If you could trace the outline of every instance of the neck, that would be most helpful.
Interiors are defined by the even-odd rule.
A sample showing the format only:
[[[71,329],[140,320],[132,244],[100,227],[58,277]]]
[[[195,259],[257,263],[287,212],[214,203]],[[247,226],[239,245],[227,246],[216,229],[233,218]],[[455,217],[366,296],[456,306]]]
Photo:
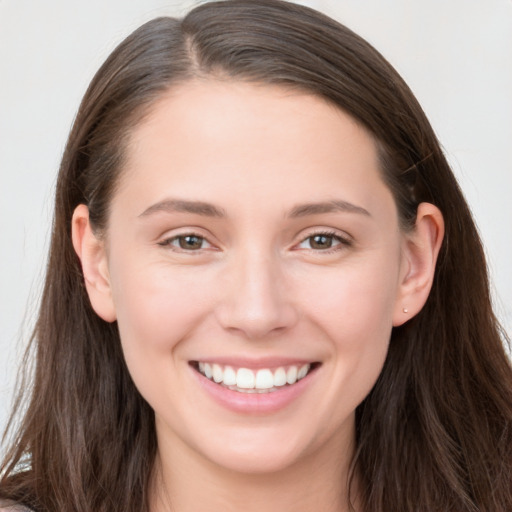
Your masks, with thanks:
[[[269,473],[243,473],[224,468],[206,459],[184,444],[172,443],[172,447],[159,440],[159,448],[152,486],[151,512],[196,512],[201,509],[211,512],[242,510],[246,512],[280,512],[287,510],[334,512],[347,512],[352,509],[349,505],[348,486],[350,463],[353,452],[353,440],[338,439],[334,450],[332,441],[288,467]],[[353,485],[352,500],[356,498],[355,485]]]

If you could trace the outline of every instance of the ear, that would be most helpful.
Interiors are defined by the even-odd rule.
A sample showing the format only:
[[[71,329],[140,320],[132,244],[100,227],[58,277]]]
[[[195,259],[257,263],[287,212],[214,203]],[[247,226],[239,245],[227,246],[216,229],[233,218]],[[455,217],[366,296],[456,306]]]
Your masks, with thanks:
[[[442,214],[437,207],[429,203],[421,203],[418,207],[415,227],[413,231],[405,235],[402,259],[402,266],[398,293],[393,316],[393,326],[401,325],[414,316],[420,311],[426,302],[432,286],[437,259],[444,235],[444,222]]]
[[[91,304],[95,312],[104,320],[108,322],[112,322],[116,320],[115,306],[113,302],[108,269],[108,260],[104,241],[98,238],[94,233],[90,224],[89,213],[88,207],[82,204],[75,209],[72,219],[72,240],[74,248],[81,262],[86,288]]]

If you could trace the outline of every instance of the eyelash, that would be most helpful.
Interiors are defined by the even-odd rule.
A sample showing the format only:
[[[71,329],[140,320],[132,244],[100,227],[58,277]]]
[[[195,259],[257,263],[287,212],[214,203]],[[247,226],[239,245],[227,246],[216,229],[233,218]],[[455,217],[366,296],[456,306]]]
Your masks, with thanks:
[[[310,234],[293,247],[297,247],[309,240],[311,240],[316,237],[323,237],[331,239],[334,241],[339,242],[335,245],[324,249],[305,248],[305,250],[311,251],[316,253],[329,254],[343,249],[343,248],[352,246],[353,242],[348,238],[344,237],[333,231],[318,231]],[[174,243],[187,238],[194,238],[199,239],[201,243],[205,242],[213,247],[204,236],[198,234],[193,232],[181,234],[165,239],[158,243],[159,246],[164,247],[170,247],[174,252],[191,253],[200,253],[204,248],[193,249],[181,247],[177,247]]]
[[[198,239],[211,245],[204,236],[198,234],[193,232],[180,234],[166,239],[165,239],[158,243],[159,246],[165,247],[169,247],[173,250],[177,252],[192,253],[198,253],[204,248],[194,249],[189,249],[173,245],[174,242],[178,242],[183,239],[190,238],[196,238]]]
[[[339,233],[332,231],[318,231],[310,234],[306,237],[297,245],[299,246],[305,242],[312,239],[316,237],[323,237],[331,239],[339,243],[331,247],[324,249],[315,249],[311,248],[305,249],[316,253],[329,254],[339,251],[344,248],[352,246],[353,242],[347,237],[342,237]]]

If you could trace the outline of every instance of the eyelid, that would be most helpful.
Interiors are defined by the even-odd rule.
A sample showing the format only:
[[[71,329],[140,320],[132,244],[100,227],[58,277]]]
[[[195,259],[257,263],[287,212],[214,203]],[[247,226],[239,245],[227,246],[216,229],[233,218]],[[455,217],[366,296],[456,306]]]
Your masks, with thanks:
[[[302,233],[298,241],[293,244],[291,250],[303,250],[316,253],[326,254],[338,251],[348,247],[352,246],[354,242],[352,237],[346,233],[332,228],[322,228],[313,228]],[[165,248],[169,248],[175,252],[189,254],[197,254],[213,250],[220,250],[218,246],[209,240],[211,237],[194,228],[184,228],[176,233],[171,233],[164,235],[157,240],[157,245]],[[322,236],[334,238],[339,243],[332,247],[324,249],[302,249],[298,246],[314,236]],[[186,236],[196,237],[201,239],[209,246],[205,248],[193,249],[185,249],[174,246],[172,243],[178,239]]]
[[[354,242],[352,237],[345,233],[331,228],[313,228],[306,234],[301,234],[300,239],[291,249],[308,251],[320,254],[327,254],[341,250],[352,246]],[[339,242],[339,243],[332,247],[324,249],[317,249],[309,248],[302,249],[298,246],[314,236],[321,236],[330,237]]]
[[[211,242],[208,236],[199,232],[199,230],[188,228],[190,229],[184,228],[179,232],[165,235],[159,238],[157,245],[164,248],[168,248],[174,252],[186,254],[199,254],[205,251],[218,250],[217,246]],[[208,247],[196,249],[186,249],[174,246],[172,242],[184,237],[196,237],[202,239],[208,246]]]

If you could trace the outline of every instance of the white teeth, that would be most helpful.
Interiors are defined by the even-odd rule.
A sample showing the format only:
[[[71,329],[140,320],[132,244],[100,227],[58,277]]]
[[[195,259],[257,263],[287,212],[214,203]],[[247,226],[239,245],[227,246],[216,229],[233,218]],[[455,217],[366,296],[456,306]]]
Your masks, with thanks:
[[[236,373],[232,367],[228,366],[226,366],[224,370],[224,374],[223,383],[227,386],[231,386],[236,385]]]
[[[296,366],[292,366],[288,368],[286,375],[286,380],[289,385],[294,384],[297,380],[298,370]]]
[[[223,373],[224,373],[221,367],[217,364],[213,364],[212,369],[212,374],[214,382],[219,383],[223,381]]]
[[[286,384],[286,371],[281,367],[275,371],[274,376],[274,386],[278,387],[283,386]]]
[[[297,379],[300,380],[306,376],[309,370],[309,364],[304,364],[299,370],[297,375]]]
[[[257,371],[255,385],[255,389],[269,389],[274,387],[274,377],[272,373],[269,369],[262,369]]]
[[[237,372],[236,377],[236,383],[237,387],[245,389],[251,389],[255,387],[255,377],[254,372],[249,369],[244,368],[240,368]]]
[[[311,368],[311,364],[305,364],[301,366],[292,365],[286,368],[280,367],[273,371],[267,368],[260,369],[256,371],[246,368],[240,368],[237,370],[230,366],[225,366],[215,363],[198,362],[198,370],[209,379],[216,383],[221,384],[233,390],[250,393],[263,393],[275,391],[280,387],[287,385],[292,385],[306,376]]]

